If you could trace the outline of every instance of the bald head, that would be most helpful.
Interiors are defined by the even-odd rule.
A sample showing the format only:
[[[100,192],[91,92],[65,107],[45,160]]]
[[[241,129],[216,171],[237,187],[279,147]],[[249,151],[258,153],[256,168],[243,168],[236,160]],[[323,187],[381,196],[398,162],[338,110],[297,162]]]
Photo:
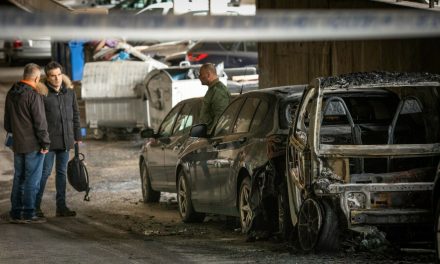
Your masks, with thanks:
[[[203,85],[208,85],[218,78],[216,71],[215,65],[211,63],[206,63],[201,66],[199,74],[199,78],[200,80]]]
[[[23,75],[23,79],[28,81],[32,81],[33,82],[38,83],[40,78],[41,73],[41,69],[39,65],[32,63],[30,63],[25,65]]]

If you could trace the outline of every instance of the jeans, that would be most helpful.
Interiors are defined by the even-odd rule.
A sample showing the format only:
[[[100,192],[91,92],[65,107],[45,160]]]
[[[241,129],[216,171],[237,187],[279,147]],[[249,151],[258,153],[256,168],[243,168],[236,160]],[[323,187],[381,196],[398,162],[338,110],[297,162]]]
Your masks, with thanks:
[[[66,182],[67,168],[67,164],[69,160],[69,152],[64,150],[54,150],[48,152],[45,157],[39,191],[37,195],[36,202],[36,208],[40,208],[41,203],[47,180],[51,173],[53,166],[55,158],[56,158],[56,167],[55,165],[56,175],[55,181],[56,189],[56,203],[57,209],[62,209],[66,208]]]
[[[24,154],[14,153],[14,173],[13,184],[11,194],[11,207],[10,216],[14,219],[19,219],[22,217],[25,219],[29,219],[35,216],[35,206],[36,196],[38,192],[42,175],[43,160],[45,155],[37,151]]]

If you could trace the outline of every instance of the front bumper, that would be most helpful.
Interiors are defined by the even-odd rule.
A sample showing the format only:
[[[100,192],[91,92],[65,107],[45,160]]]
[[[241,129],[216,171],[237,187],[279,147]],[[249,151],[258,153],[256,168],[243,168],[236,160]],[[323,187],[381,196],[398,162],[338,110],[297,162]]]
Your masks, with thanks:
[[[410,182],[408,183],[370,183],[360,184],[356,183],[344,184],[330,184],[328,187],[329,194],[339,195],[340,199],[340,205],[348,221],[351,225],[366,224],[378,225],[381,224],[397,224],[420,223],[427,223],[431,221],[431,211],[427,205],[425,208],[402,208],[405,206],[393,207],[392,204],[377,208],[372,202],[376,193],[394,194],[401,193],[403,198],[413,192],[424,192],[431,193],[434,187],[434,182]],[[366,197],[363,206],[356,208],[349,207],[349,195],[355,193],[361,193]]]

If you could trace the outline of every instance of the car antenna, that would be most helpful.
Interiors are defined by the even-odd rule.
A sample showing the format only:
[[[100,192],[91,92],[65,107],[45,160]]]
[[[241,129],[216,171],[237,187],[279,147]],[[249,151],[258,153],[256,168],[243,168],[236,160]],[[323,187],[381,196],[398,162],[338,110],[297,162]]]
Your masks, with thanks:
[[[243,91],[244,83],[244,81],[241,85],[240,93],[239,94],[241,95]],[[247,69],[247,65],[245,68],[245,71],[244,76],[246,76]]]

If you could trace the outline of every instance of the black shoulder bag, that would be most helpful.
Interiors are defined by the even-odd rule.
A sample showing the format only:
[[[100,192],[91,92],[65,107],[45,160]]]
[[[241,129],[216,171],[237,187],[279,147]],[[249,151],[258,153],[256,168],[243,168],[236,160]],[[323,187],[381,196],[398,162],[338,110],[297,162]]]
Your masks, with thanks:
[[[89,194],[90,189],[89,185],[89,181],[88,172],[86,167],[84,163],[85,157],[83,153],[79,153],[79,147],[76,142],[74,145],[74,150],[75,154],[73,158],[68,162],[67,172],[68,180],[70,184],[76,191],[81,192],[85,191],[86,193],[84,197],[84,201],[90,201]]]

